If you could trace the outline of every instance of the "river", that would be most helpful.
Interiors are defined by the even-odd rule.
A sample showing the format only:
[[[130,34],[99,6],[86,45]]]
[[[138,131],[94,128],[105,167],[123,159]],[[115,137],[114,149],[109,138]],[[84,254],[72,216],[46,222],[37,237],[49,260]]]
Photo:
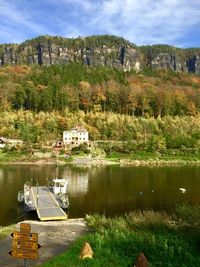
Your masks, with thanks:
[[[173,167],[132,167],[134,166],[121,167],[117,165],[107,166],[77,166],[69,165],[67,166],[59,166],[57,174],[58,178],[65,178],[69,181],[68,188],[68,193],[70,205],[69,212],[69,218],[74,218],[83,217],[87,214],[96,213],[100,213],[109,216],[120,215],[133,210],[144,209],[162,210],[171,212],[177,203],[186,202],[193,204],[200,204],[200,167],[195,166]],[[7,225],[25,219],[37,219],[35,212],[24,214],[23,208],[17,201],[17,192],[23,189],[24,182],[32,180],[33,182],[38,181],[40,185],[45,185],[48,179],[52,179],[56,177],[55,166],[51,165],[36,166],[14,165],[0,165],[0,225]],[[183,193],[178,188],[185,188],[187,192]]]

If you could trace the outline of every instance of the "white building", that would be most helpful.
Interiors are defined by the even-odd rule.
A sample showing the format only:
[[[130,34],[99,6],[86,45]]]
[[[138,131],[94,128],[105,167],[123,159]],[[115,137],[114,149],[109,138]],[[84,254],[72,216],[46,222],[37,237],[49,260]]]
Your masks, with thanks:
[[[64,145],[77,146],[79,146],[81,144],[90,142],[89,141],[89,134],[87,130],[83,128],[79,127],[76,127],[69,131],[64,131],[63,134],[63,141]]]
[[[0,148],[4,148],[7,144],[5,138],[1,137],[0,140]]]
[[[0,137],[0,148],[3,148],[7,146],[12,147],[18,146],[19,144],[19,146],[23,144],[23,141],[18,139],[9,139],[2,137]]]

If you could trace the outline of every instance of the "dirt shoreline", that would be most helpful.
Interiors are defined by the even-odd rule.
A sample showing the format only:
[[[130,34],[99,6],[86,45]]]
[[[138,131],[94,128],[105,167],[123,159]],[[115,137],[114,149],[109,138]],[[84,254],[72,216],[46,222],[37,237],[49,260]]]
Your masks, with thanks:
[[[120,165],[123,166],[148,166],[152,167],[161,166],[181,166],[196,165],[200,165],[200,160],[180,160],[182,159],[176,160],[177,159],[171,160],[162,160],[158,159],[142,160],[133,160],[124,159],[120,160]]]
[[[67,162],[63,160],[59,160],[48,158],[49,159],[45,158],[46,159],[42,159],[24,160],[1,162],[0,161],[0,165],[57,165],[66,165],[71,164],[80,165],[89,165],[93,166],[106,165],[110,165],[131,166],[173,166],[194,165],[200,165],[200,160],[184,160],[180,159],[176,160],[176,159],[172,160],[152,159],[145,160],[134,159],[136,160],[125,159],[121,159],[113,161],[112,160],[104,159],[96,159],[80,158],[76,158],[72,161],[71,162]]]
[[[63,161],[59,160],[58,161],[49,159],[48,160],[46,159],[40,159],[38,160],[34,160],[30,161],[29,159],[29,161],[23,160],[24,161],[20,160],[14,161],[0,162],[0,165],[56,165],[56,164],[60,165],[69,164]]]

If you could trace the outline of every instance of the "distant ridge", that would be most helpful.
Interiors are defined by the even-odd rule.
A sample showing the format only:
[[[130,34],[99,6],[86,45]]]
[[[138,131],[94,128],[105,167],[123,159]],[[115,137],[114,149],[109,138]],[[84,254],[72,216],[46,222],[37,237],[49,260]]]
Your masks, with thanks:
[[[148,66],[148,67],[160,69],[167,69],[178,72],[188,72],[198,74],[200,74],[200,48],[191,48],[183,49],[167,45],[137,46],[121,37],[110,35],[101,35],[73,38],[67,38],[61,37],[44,35],[46,36],[39,36],[33,39],[27,40],[20,44],[4,44],[0,45],[0,66],[11,65],[25,64],[29,65],[34,64],[44,65],[61,64],[66,64],[70,62],[78,62],[91,67],[100,65],[123,69],[125,71],[134,70],[138,71]]]

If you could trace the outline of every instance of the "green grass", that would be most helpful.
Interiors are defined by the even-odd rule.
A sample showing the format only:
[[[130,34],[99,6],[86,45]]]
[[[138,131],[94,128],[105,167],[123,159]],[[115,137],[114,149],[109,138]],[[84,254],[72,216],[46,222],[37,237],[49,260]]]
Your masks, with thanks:
[[[14,225],[9,225],[11,226],[1,227],[0,228],[0,239],[2,239],[8,236],[14,229]]]
[[[117,152],[114,152],[106,156],[106,160],[107,159],[111,161],[117,161],[123,158],[130,157],[130,154],[125,154]]]
[[[176,214],[173,218],[164,213],[161,213],[150,211],[145,212],[139,212],[131,213],[122,217],[112,218],[107,218],[103,216],[94,215],[87,218],[88,224],[94,228],[95,232],[85,235],[74,243],[69,250],[61,255],[51,259],[50,261],[42,265],[44,267],[60,267],[64,266],[73,267],[91,266],[98,267],[104,266],[109,267],[113,266],[120,267],[126,267],[133,266],[138,253],[143,252],[149,261],[149,267],[200,267],[200,258],[197,239],[195,241],[187,236],[188,228],[181,227],[181,218],[177,219]],[[83,260],[79,259],[80,251],[85,241],[89,242],[94,252],[93,259],[89,259]],[[200,238],[200,233],[198,229],[192,229],[197,232],[194,234]],[[186,213],[183,217],[187,215],[188,209],[184,208]],[[196,215],[196,210],[193,217],[194,219]]]
[[[0,150],[0,162],[7,162],[11,161],[25,159],[23,158],[27,157],[27,155],[23,153],[19,152],[4,152]]]
[[[152,160],[158,159],[160,158],[160,154],[154,152],[150,152],[142,151],[141,152],[133,153],[130,154],[130,159],[135,160],[150,160],[154,159]]]
[[[107,160],[115,162],[119,162],[121,160],[125,159],[129,160],[150,161],[155,160],[159,161],[173,162],[174,161],[182,163],[196,162],[196,163],[200,162],[200,154],[198,153],[191,152],[191,153],[185,151],[177,150],[166,150],[166,151],[162,153],[145,151],[131,152],[124,153],[122,152],[114,151],[108,155],[106,157]],[[4,163],[14,161],[26,160],[30,161],[34,161],[38,159],[39,158],[34,157],[30,157],[30,155],[26,153],[22,152],[12,151],[8,151],[4,152],[3,150],[0,150],[0,163]],[[74,157],[88,156],[82,152],[76,152],[78,153],[68,158],[60,157],[64,162],[68,163],[72,162]],[[52,158],[54,158],[53,155]]]
[[[41,159],[48,159],[45,157],[30,157],[32,156],[28,153],[13,151],[4,152],[0,150],[0,163],[5,163],[15,161],[29,161],[34,162]],[[72,162],[73,160],[73,158],[72,157],[66,158],[63,156],[64,157],[59,157],[59,160],[61,160],[66,163]],[[56,160],[56,156],[49,157]],[[42,151],[41,154],[42,156]]]
[[[142,152],[138,152],[132,153],[134,152],[127,153],[113,152],[105,158],[108,160],[113,161],[118,161],[122,159],[135,160],[145,160],[143,161],[154,160],[173,161],[187,161],[196,162],[200,161],[200,154],[184,153],[178,152],[174,153],[174,154],[167,151],[164,153],[151,152],[145,151],[140,151]]]

